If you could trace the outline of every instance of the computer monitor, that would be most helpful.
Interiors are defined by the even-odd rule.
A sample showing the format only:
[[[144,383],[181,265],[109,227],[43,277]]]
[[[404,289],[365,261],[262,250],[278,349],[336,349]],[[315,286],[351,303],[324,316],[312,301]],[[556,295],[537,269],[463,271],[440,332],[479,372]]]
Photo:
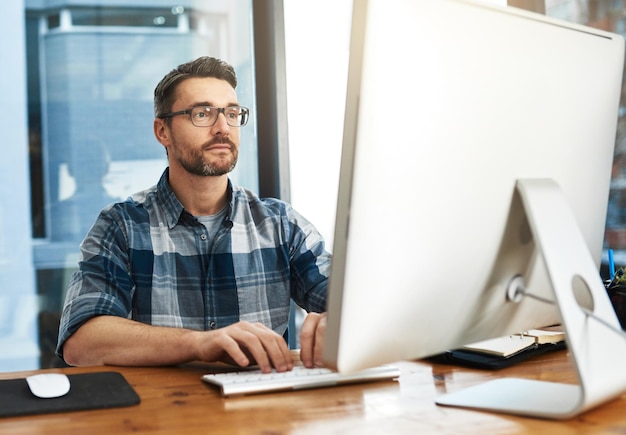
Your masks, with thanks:
[[[556,418],[567,418],[626,391],[626,343],[599,274],[623,68],[624,42],[620,36],[520,10],[454,0],[357,0],[354,4],[342,158],[324,354],[325,364],[345,372],[394,361],[422,358],[477,341],[559,323],[565,328],[569,350],[581,379],[579,386],[518,383],[508,379],[467,393],[471,403],[455,403],[456,398],[441,397],[437,403]]]

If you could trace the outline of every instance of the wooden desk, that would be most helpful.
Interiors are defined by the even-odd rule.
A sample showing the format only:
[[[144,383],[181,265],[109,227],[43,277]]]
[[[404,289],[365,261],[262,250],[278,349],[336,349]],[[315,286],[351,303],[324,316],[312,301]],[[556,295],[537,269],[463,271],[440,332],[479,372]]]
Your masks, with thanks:
[[[212,386],[204,385],[199,376],[208,370],[205,365],[159,368],[123,368],[101,367],[46,370],[73,373],[115,370],[121,372],[141,397],[141,404],[133,407],[7,418],[0,418],[0,434],[67,434],[83,433],[94,434],[149,433],[153,434],[208,433],[318,434],[441,433],[459,434],[468,433],[534,433],[567,434],[583,432],[622,433],[626,432],[626,395],[574,419],[562,422],[495,414],[438,406],[433,401],[436,396],[501,376],[513,376],[570,383],[573,379],[573,373],[565,351],[557,351],[507,369],[492,372],[431,363],[427,361],[398,363],[403,372],[398,382],[387,382],[223,399]],[[0,373],[0,380],[23,377],[31,372]]]

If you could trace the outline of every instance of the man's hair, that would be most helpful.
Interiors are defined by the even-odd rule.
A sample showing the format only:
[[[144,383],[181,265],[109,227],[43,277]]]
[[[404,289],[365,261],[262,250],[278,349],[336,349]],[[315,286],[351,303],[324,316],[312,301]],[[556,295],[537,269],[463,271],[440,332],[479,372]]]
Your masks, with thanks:
[[[235,89],[238,81],[233,67],[229,64],[219,59],[204,56],[180,65],[164,76],[155,89],[154,94],[154,106],[155,118],[170,112],[176,97],[176,90],[179,84],[183,81],[190,78],[205,77],[211,77],[227,81]]]

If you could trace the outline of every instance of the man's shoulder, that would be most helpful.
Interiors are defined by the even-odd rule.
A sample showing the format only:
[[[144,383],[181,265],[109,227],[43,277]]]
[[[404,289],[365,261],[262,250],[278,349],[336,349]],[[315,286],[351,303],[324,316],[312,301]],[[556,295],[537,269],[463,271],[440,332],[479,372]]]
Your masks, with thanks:
[[[248,208],[253,211],[264,211],[269,214],[276,215],[285,215],[292,208],[287,202],[273,197],[261,197],[252,191],[240,186],[232,186],[234,208],[243,207]]]
[[[121,203],[135,206],[139,206],[147,202],[154,201],[158,190],[157,185],[154,185],[146,189],[136,192],[129,196],[127,200]]]
[[[156,200],[156,189],[154,185],[153,187],[133,194],[125,200],[112,203],[102,211],[106,214],[116,216],[125,220],[144,220],[148,213],[148,210]]]

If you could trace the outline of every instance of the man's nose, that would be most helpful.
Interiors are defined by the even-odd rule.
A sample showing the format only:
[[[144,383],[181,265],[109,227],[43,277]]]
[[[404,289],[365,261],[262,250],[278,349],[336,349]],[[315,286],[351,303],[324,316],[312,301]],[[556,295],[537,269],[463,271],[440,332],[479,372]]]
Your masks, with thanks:
[[[231,128],[230,125],[228,125],[225,114],[223,112],[219,112],[215,123],[212,127],[212,133],[214,134],[223,133],[221,134],[229,133]]]

